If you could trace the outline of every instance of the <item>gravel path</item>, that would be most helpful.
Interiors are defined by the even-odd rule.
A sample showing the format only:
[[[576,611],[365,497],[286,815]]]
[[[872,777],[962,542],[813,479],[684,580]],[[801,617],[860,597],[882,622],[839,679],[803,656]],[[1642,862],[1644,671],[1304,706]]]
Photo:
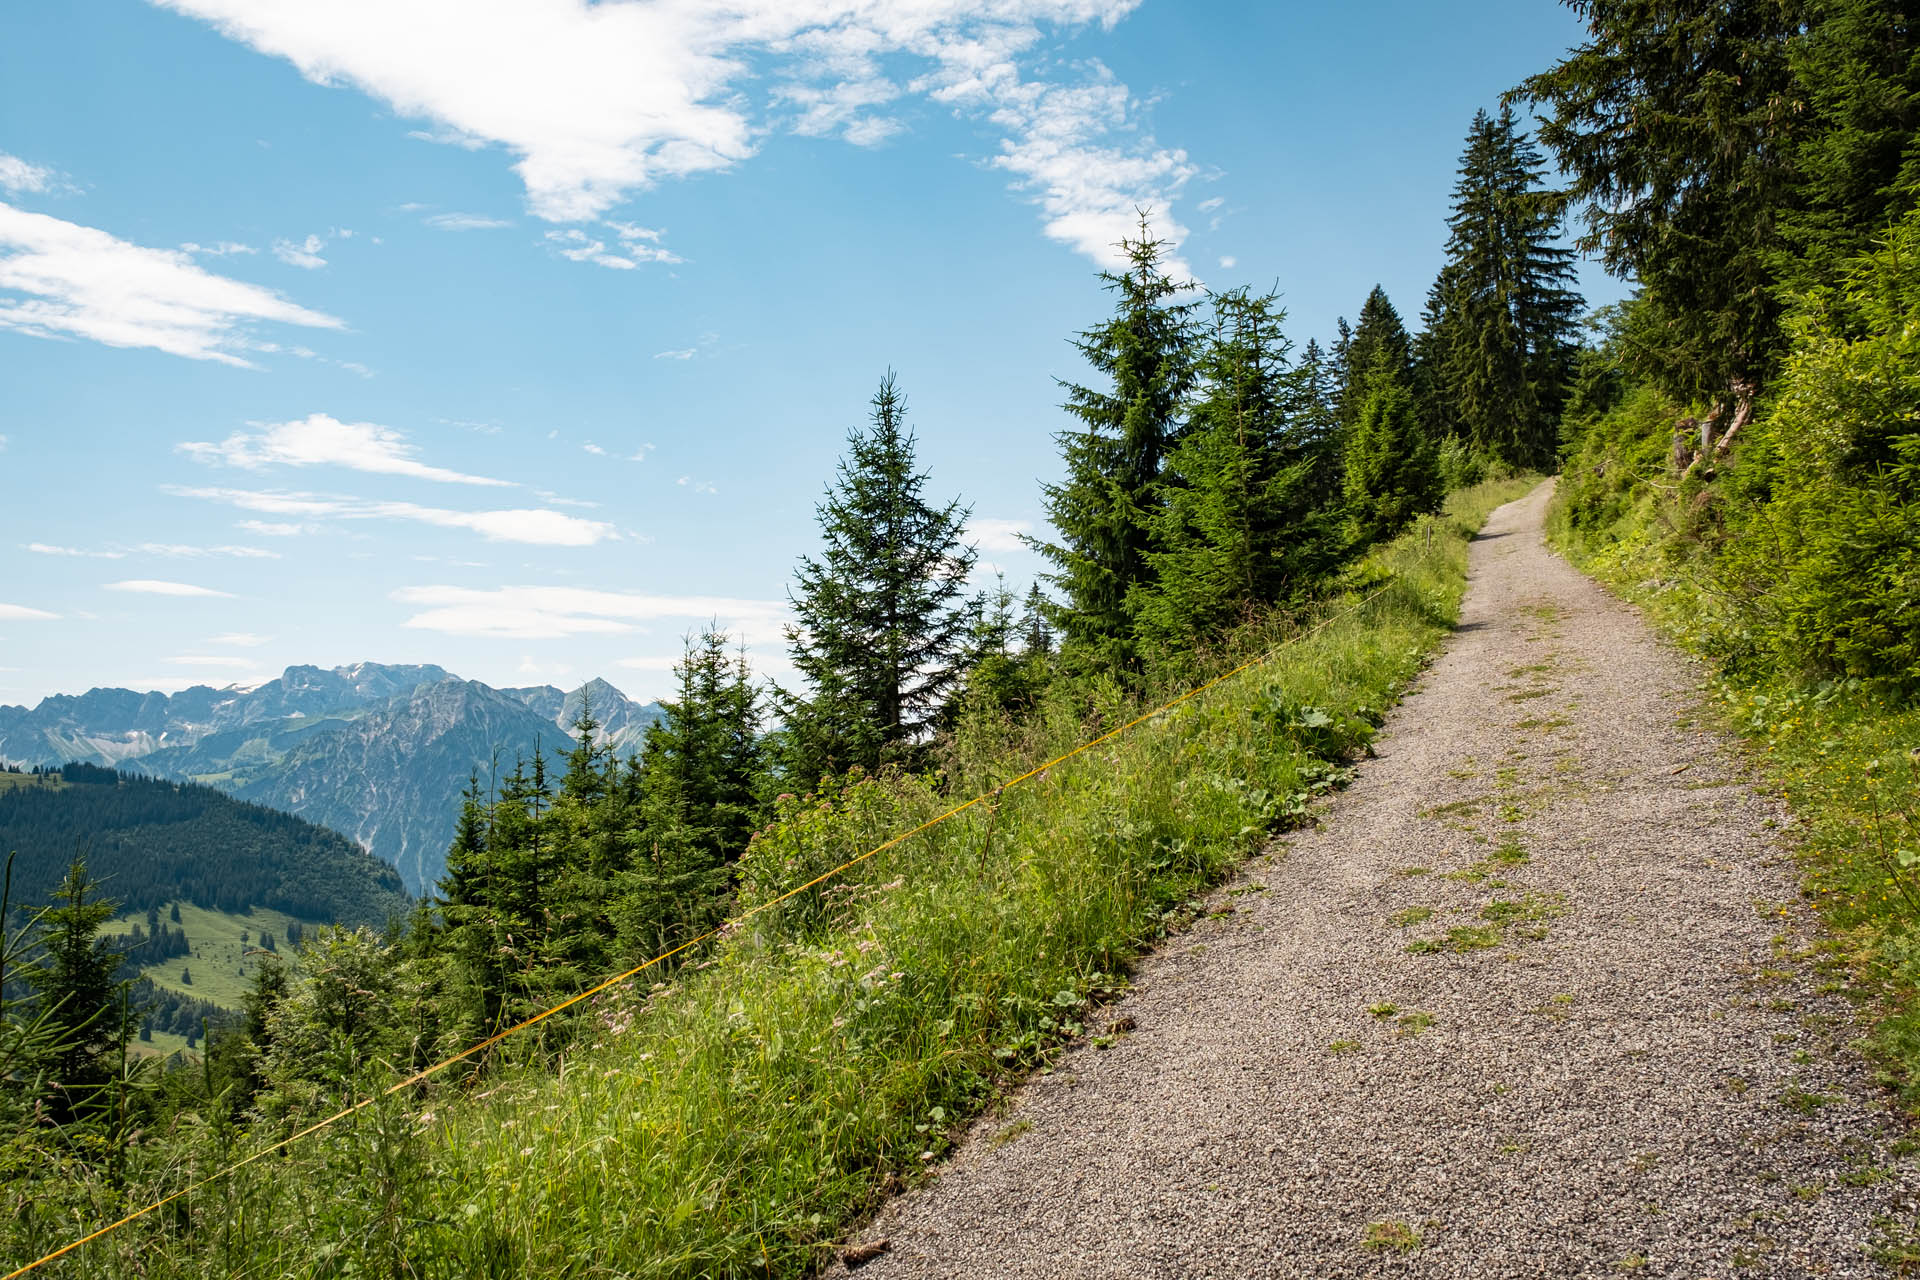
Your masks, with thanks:
[[[1544,548],[1545,487],[1495,513],[1475,545],[1462,627],[1317,830],[1295,834],[1217,896],[1234,914],[1200,924],[1141,967],[1135,990],[1103,1016],[1133,1023],[1111,1049],[1076,1048],[975,1131],[933,1182],[893,1203],[861,1238],[888,1237],[890,1250],[858,1268],[859,1277],[1589,1276],[1849,1276],[1885,1274],[1869,1255],[1888,1215],[1911,1225],[1920,1170],[1856,1055],[1847,1005],[1802,952],[1812,936],[1776,826],[1785,815],[1743,783],[1729,743],[1692,725],[1699,669],[1653,638],[1636,614]]]

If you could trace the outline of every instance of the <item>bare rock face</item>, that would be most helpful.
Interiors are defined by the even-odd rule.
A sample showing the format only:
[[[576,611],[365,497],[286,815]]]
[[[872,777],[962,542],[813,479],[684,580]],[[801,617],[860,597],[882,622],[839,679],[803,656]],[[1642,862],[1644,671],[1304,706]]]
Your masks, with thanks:
[[[399,870],[410,891],[421,894],[437,881],[469,777],[485,781],[538,751],[565,752],[584,700],[601,726],[595,737],[623,756],[638,753],[647,729],[663,715],[657,704],[638,704],[598,678],[569,693],[551,686],[503,690],[461,679],[436,666],[363,663],[334,668],[291,666],[277,679],[249,689],[197,686],[173,695],[108,689],[50,697],[34,708],[0,707],[0,761],[44,766],[78,760],[173,779],[199,781],[340,831]]]

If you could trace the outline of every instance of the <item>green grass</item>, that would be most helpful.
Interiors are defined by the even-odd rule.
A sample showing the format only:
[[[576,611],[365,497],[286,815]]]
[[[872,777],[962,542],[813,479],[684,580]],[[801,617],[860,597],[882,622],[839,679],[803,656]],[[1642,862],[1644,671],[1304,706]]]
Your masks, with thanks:
[[[287,929],[299,918],[259,907],[247,914],[228,913],[179,902],[180,924],[173,926],[166,908],[161,909],[161,923],[185,930],[192,953],[143,968],[140,973],[161,988],[208,1001],[227,1009],[239,1010],[261,959],[259,943],[262,930],[272,933],[283,957],[293,953],[287,942]],[[135,922],[145,928],[145,911],[124,914],[107,923],[101,931],[110,934],[127,933]],[[181,982],[182,970],[191,970],[192,984]],[[323,922],[299,921],[309,931]]]
[[[804,1275],[892,1191],[919,1178],[972,1118],[1067,1039],[1099,1026],[1092,1005],[1120,987],[1135,957],[1198,910],[1198,898],[1327,788],[1328,754],[1352,758],[1458,616],[1469,532],[1529,484],[1509,482],[1456,494],[1425,551],[1421,530],[1380,551],[1356,574],[1356,595],[1329,607],[1330,625],[1289,644],[1271,661],[962,817],[934,828],[734,930],[698,964],[593,1002],[583,1044],[559,1063],[506,1064],[467,1097],[451,1085],[381,1101],[295,1148],[83,1250],[64,1274],[590,1276]],[[743,862],[743,906],[765,900],[947,807],[952,801],[924,779],[868,780],[835,797],[789,801]],[[56,1245],[157,1191],[171,1190],[242,1152],[213,1132],[138,1149],[126,1188],[75,1187],[49,1205],[0,1191],[0,1236],[11,1259],[34,1243]],[[955,743],[948,769],[953,792],[969,796],[1088,736],[1078,715]],[[1398,1035],[1417,1035],[1432,1019],[1419,1011],[1399,1018]],[[1109,726],[1132,713],[1118,698],[1102,718]],[[1342,611],[1383,582],[1387,589],[1355,612]]]

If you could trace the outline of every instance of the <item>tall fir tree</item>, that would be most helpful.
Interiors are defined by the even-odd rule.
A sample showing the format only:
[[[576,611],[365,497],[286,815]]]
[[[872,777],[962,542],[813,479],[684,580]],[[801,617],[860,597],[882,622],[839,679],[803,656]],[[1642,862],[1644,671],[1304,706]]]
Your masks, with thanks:
[[[1347,443],[1345,490],[1352,540],[1359,547],[1391,537],[1421,514],[1438,509],[1443,494],[1436,444],[1422,431],[1405,377],[1383,352],[1377,357],[1358,421]]]
[[[1352,429],[1368,396],[1370,379],[1376,364],[1382,359],[1403,381],[1410,375],[1411,341],[1402,319],[1381,286],[1376,284],[1364,301],[1356,324],[1349,333],[1341,320],[1342,340],[1339,346],[1341,383],[1339,405],[1343,429]]]
[[[1330,441],[1301,411],[1313,403],[1306,387],[1311,370],[1292,367],[1277,300],[1241,289],[1215,295],[1213,329],[1199,362],[1200,386],[1187,431],[1168,457],[1149,558],[1154,576],[1136,587],[1130,602],[1142,642],[1162,652],[1198,646],[1258,609],[1305,593],[1338,563],[1345,544],[1338,508],[1321,501]]]
[[[707,853],[719,865],[733,860],[743,852],[759,820],[761,783],[765,767],[761,742],[760,692],[754,685],[744,652],[730,652],[728,634],[711,626],[695,637],[689,637],[675,671],[678,687],[675,699],[663,703],[664,717],[648,733],[641,759],[646,813],[650,827],[675,826],[693,846]]]
[[[116,903],[101,897],[82,860],[73,861],[51,904],[40,916],[36,956],[21,975],[38,997],[40,1011],[58,1044],[51,1057],[52,1078],[48,1106],[51,1117],[61,1123],[98,1111],[111,1075],[111,1059],[126,1046],[136,1025],[122,1014],[129,983],[121,980],[122,955],[99,930],[116,913]]]
[[[1782,252],[1781,214],[1795,202],[1795,144],[1807,119],[1805,95],[1791,74],[1789,46],[1805,25],[1805,5],[1774,0],[1577,0],[1590,37],[1554,67],[1524,80],[1511,96],[1545,108],[1540,135],[1571,180],[1564,197],[1585,208],[1580,250],[1598,255],[1611,273],[1638,282],[1663,340],[1636,353],[1639,371],[1677,399],[1717,399],[1725,419],[1744,415],[1781,355],[1780,305],[1771,268]]]
[[[1454,192],[1446,260],[1429,295],[1413,385],[1420,398],[1422,422],[1430,436],[1456,435],[1485,455],[1522,469],[1551,469],[1558,444],[1558,423],[1571,375],[1580,298],[1570,287],[1574,275],[1572,251],[1558,244],[1559,215],[1543,185],[1544,163],[1508,108],[1494,116],[1478,111],[1471,125]]]
[[[916,439],[906,425],[904,399],[890,371],[873,399],[870,427],[850,433],[838,477],[817,509],[823,544],[820,556],[802,558],[791,598],[797,622],[786,630],[793,663],[811,686],[809,695],[783,694],[786,770],[800,785],[851,768],[912,761],[916,744],[962,673],[972,613],[964,593],[977,553],[961,541],[969,511],[957,500],[935,506],[923,496],[928,474],[915,470]]]
[[[1185,398],[1194,380],[1195,302],[1184,300],[1195,286],[1167,275],[1169,244],[1155,237],[1143,216],[1137,236],[1119,243],[1129,262],[1124,272],[1103,272],[1100,278],[1117,303],[1112,318],[1080,334],[1074,346],[1108,385],[1103,389],[1064,383],[1067,409],[1079,426],[1057,434],[1067,473],[1062,482],[1042,484],[1043,502],[1060,541],[1027,540],[1055,568],[1046,576],[1062,596],[1054,615],[1065,646],[1090,665],[1118,670],[1133,662],[1130,592],[1150,577],[1151,531],[1164,458],[1180,436]]]

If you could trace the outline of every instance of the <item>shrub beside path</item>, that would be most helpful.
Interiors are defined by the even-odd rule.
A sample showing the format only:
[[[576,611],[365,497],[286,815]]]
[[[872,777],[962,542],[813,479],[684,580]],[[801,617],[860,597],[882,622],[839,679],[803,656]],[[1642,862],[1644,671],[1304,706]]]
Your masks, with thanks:
[[[856,1269],[862,1280],[903,1277],[1590,1276],[1853,1276],[1890,1274],[1887,1251],[1912,1240],[1920,1167],[1866,1065],[1846,1047],[1856,1028],[1841,974],[1820,965],[1778,806],[1749,787],[1733,745],[1697,722],[1699,668],[1653,636],[1637,614],[1546,549],[1547,485],[1495,512],[1474,546],[1460,631],[1391,720],[1354,785],[1327,808],[1317,829],[1289,836],[1213,898],[1216,913],[1142,965],[1132,993],[1095,1016],[1115,1034],[1071,1050],[1000,1113],[982,1120],[930,1184],[894,1201],[860,1238],[890,1247]]]

